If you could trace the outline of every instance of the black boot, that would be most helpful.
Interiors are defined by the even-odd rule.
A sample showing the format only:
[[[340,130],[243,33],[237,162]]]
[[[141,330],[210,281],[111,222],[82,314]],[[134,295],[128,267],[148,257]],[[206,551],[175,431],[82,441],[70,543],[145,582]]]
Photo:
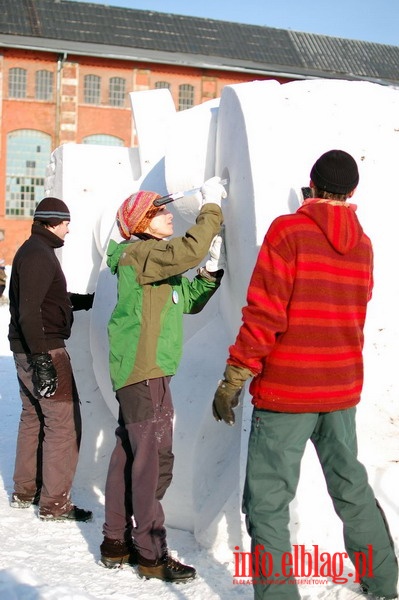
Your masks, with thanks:
[[[73,504],[68,512],[57,515],[45,512],[45,513],[40,512],[39,515],[40,520],[64,521],[68,521],[87,522],[92,521],[93,516],[92,511],[84,509],[79,508]]]

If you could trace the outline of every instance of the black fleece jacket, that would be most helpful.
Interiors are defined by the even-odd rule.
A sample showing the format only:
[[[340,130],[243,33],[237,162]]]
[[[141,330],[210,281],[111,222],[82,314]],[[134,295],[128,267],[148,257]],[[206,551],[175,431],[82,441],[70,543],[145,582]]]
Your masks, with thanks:
[[[32,227],[31,236],[18,250],[13,260],[9,290],[9,295],[11,319],[9,329],[9,338],[11,350],[16,353],[35,354],[48,352],[49,350],[65,346],[65,340],[69,338],[73,319],[73,308],[70,296],[67,291],[66,281],[60,264],[54,250],[62,246],[63,240],[41,225],[34,223]]]

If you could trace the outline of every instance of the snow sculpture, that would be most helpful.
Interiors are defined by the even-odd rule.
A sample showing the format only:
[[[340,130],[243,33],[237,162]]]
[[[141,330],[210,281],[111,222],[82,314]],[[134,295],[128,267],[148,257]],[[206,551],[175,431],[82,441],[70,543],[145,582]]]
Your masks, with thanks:
[[[75,334],[75,348],[81,348],[80,384],[83,388],[89,373],[95,383],[89,390],[94,403],[107,406],[111,415],[117,416],[117,407],[108,374],[106,325],[116,300],[116,282],[107,269],[104,256],[109,238],[120,239],[113,221],[117,208],[128,195],[139,189],[153,189],[162,195],[195,187],[215,174],[228,178],[228,197],[224,202],[228,266],[220,290],[200,315],[186,317],[183,360],[172,384],[176,412],[174,450],[176,456],[174,480],[164,502],[168,525],[193,531],[198,541],[207,546],[216,545],[221,528],[227,529],[231,547],[243,544],[240,516],[240,500],[248,427],[242,428],[242,408],[237,410],[236,427],[230,428],[213,420],[210,407],[217,382],[223,372],[228,347],[234,340],[240,324],[241,310],[258,248],[272,219],[280,214],[295,211],[301,199],[300,187],[308,185],[310,168],[319,155],[333,147],[345,149],[357,159],[360,172],[360,184],[355,197],[361,221],[371,237],[376,228],[386,228],[386,237],[376,251],[375,273],[378,280],[380,268],[393,252],[392,244],[397,244],[396,224],[389,219],[387,190],[395,190],[399,163],[399,124],[391,115],[399,115],[399,95],[397,90],[365,82],[317,80],[280,84],[274,80],[226,86],[220,98],[177,114],[168,90],[137,92],[130,95],[139,148],[66,145],[55,150],[50,161],[46,193],[63,198],[70,208],[73,220],[61,257],[70,290],[82,293],[96,291],[88,332],[83,329]],[[373,332],[386,326],[384,319],[396,314],[393,304],[398,296],[399,277],[378,281],[368,321]],[[175,235],[181,235],[196,218],[188,196],[170,205],[175,215]],[[92,411],[90,423],[97,459],[104,439],[104,408]],[[111,445],[99,463],[105,477]],[[244,399],[246,415],[250,410],[249,398]],[[116,422],[110,418],[106,425],[112,428]],[[84,344],[91,349],[82,354]]]

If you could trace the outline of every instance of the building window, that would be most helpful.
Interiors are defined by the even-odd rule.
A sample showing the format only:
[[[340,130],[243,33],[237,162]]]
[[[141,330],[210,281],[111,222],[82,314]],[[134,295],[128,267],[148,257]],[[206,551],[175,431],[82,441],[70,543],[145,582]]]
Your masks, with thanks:
[[[159,81],[155,83],[155,89],[170,89],[170,85],[168,82],[164,81]]]
[[[179,86],[179,111],[187,109],[193,107],[194,103],[194,86],[187,84],[183,84]]]
[[[94,134],[83,138],[82,143],[85,144],[99,145],[112,146],[123,146],[125,141],[115,136],[104,134]]]
[[[18,130],[8,134],[7,141],[6,186],[6,215],[13,217],[23,217],[28,218],[33,216],[36,205],[44,196],[44,188],[46,169],[50,158],[51,148],[51,136],[36,130]]]
[[[35,79],[35,98],[39,100],[51,101],[53,98],[53,72],[46,70],[41,70],[36,72]]]
[[[125,103],[126,87],[126,79],[118,77],[114,77],[110,79],[109,86],[109,105],[117,107],[123,107]]]
[[[18,68],[11,68],[9,71],[9,90],[8,90],[10,98],[26,98],[26,93],[27,73],[26,69]]]
[[[99,76],[93,75],[86,75],[84,78],[84,102],[88,104],[100,104],[100,99],[101,79]]]

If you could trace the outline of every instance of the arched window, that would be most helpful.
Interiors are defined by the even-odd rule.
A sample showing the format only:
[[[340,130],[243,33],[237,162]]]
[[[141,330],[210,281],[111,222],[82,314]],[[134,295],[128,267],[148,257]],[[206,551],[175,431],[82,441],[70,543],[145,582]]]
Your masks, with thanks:
[[[94,134],[83,138],[82,143],[85,144],[101,145],[112,146],[123,146],[125,141],[115,136],[104,134]]]
[[[190,108],[194,105],[194,87],[189,84],[183,84],[179,86],[179,111],[184,110]]]
[[[159,81],[155,83],[155,89],[170,89],[170,85],[168,82],[164,81]]]
[[[27,73],[26,69],[20,68],[12,68],[9,70],[8,87],[8,94],[10,98],[25,98],[26,96]]]
[[[124,78],[116,77],[111,77],[109,83],[109,105],[117,107],[122,107],[125,105],[126,91],[126,81]]]
[[[49,162],[51,151],[51,136],[37,130],[16,130],[8,134],[7,139],[6,184],[6,215],[16,217],[32,217],[37,204],[44,196],[44,185],[47,166]]]
[[[38,70],[35,75],[35,98],[39,100],[43,100],[50,101],[53,99],[53,72],[46,70]]]
[[[88,104],[100,104],[101,98],[101,78],[96,75],[86,75],[84,78],[84,102]]]

